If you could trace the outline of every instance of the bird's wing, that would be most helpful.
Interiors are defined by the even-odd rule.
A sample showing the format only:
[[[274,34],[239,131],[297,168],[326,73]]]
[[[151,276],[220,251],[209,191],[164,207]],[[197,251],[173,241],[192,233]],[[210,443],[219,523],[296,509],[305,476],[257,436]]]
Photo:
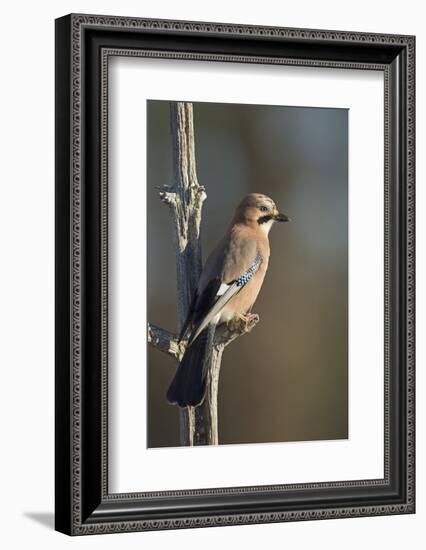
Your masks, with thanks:
[[[197,316],[198,318],[194,326],[188,342],[188,347],[194,341],[207,326],[220,312],[233,296],[239,292],[250,280],[256,272],[261,262],[261,256],[257,253],[247,268],[235,278],[229,282],[221,282],[220,278],[212,279],[205,289],[197,302],[197,310],[202,314]]]
[[[209,256],[205,264],[198,283],[197,288],[192,298],[185,321],[180,332],[179,341],[187,338],[190,334],[194,326],[198,324],[200,318],[214,303],[216,294],[222,282],[221,274],[223,270],[223,261],[226,256],[225,251],[230,240],[223,238]]]
[[[190,331],[192,326],[197,322],[201,311],[207,311],[214,304],[217,293],[222,283],[219,277],[215,278],[211,279],[201,293],[197,289],[195,292],[190,305],[187,316],[181,330],[179,337],[179,341],[185,339]]]

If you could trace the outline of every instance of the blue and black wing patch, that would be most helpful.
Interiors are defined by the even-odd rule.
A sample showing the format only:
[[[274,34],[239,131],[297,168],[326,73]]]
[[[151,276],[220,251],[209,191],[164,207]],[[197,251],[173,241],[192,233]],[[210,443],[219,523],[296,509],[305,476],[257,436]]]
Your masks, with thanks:
[[[249,267],[239,278],[234,281],[237,286],[240,287],[245,286],[250,280],[256,272],[260,264],[261,260],[261,258],[259,254],[255,257],[255,258],[251,265]]]

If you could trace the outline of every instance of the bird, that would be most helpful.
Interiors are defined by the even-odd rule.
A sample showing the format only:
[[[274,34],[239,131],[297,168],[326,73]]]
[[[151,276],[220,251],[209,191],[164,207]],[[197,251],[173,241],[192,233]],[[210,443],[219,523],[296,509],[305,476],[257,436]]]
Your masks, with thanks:
[[[167,392],[167,401],[180,407],[197,407],[204,401],[206,389],[206,358],[212,349],[216,328],[221,324],[239,320],[247,322],[252,307],[261,289],[268,266],[270,254],[269,233],[274,223],[291,221],[287,215],[279,212],[274,201],[269,197],[260,193],[248,193],[236,208],[235,213],[224,235],[205,262],[184,323],[179,336],[179,342],[186,340],[187,344],[182,358]]]

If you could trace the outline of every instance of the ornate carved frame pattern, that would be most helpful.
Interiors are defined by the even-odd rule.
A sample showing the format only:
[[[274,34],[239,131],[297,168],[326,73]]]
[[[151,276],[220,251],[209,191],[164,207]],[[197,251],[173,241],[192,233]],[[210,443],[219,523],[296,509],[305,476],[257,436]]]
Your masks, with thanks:
[[[414,412],[414,301],[415,37],[330,31],[83,15],[70,15],[56,20],[56,420],[56,530],[73,535],[330,518],[411,513],[415,511]],[[358,481],[123,494],[108,494],[108,410],[107,344],[108,286],[107,200],[108,196],[108,60],[112,56],[125,56],[310,66],[383,71],[385,83],[385,180],[384,184],[385,228],[385,283],[384,478]]]

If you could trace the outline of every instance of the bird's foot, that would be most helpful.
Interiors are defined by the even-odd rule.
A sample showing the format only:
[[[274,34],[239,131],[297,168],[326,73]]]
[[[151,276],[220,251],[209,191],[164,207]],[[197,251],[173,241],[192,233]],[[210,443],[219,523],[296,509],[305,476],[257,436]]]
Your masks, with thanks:
[[[228,323],[228,327],[232,332],[236,332],[242,334],[250,332],[259,321],[259,316],[260,315],[256,314],[249,313],[245,315],[241,314]]]

